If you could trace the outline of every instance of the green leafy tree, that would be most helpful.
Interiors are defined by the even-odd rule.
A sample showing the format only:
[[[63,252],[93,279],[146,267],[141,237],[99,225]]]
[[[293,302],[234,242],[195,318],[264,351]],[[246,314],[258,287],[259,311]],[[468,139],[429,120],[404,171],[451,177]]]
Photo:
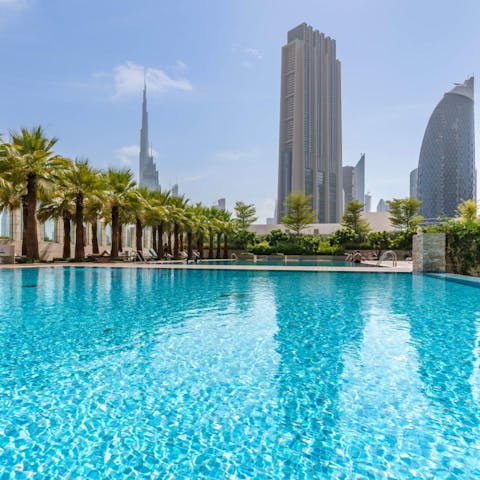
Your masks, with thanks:
[[[398,199],[394,199],[386,202],[389,206],[390,220],[391,225],[405,231],[414,232],[424,217],[418,215],[419,208],[422,202],[415,198]]]
[[[256,215],[256,210],[254,204],[246,204],[243,202],[237,201],[234,208],[235,212],[236,220],[238,224],[240,229],[244,229],[245,230],[258,219],[255,215]]]
[[[54,182],[64,166],[64,161],[53,152],[53,148],[57,142],[57,138],[47,138],[41,126],[30,129],[23,128],[18,132],[11,132],[11,142],[3,146],[4,153],[0,160],[0,171],[7,169],[14,175],[19,172],[23,173],[26,190],[22,200],[24,205],[24,246],[23,250],[29,259],[38,260],[39,256],[37,229],[37,218],[36,214],[39,189],[45,188],[46,184]]]
[[[362,213],[364,209],[365,205],[355,200],[351,200],[346,207],[345,212],[342,218],[342,227],[351,229],[358,237],[363,237],[370,231],[370,227],[367,221],[362,218]]]
[[[459,205],[457,209],[458,213],[460,217],[460,221],[467,224],[472,223],[478,220],[477,211],[477,205],[474,200],[466,200]]]
[[[367,240],[369,244],[375,251],[379,259],[383,251],[392,248],[393,243],[392,241],[392,237],[390,233],[385,231],[380,232],[372,232],[368,235]]]
[[[302,192],[299,193],[291,193],[286,199],[284,205],[287,210],[287,214],[281,219],[281,223],[293,231],[296,235],[300,234],[301,230],[315,222],[316,213],[311,206],[312,196],[307,196]]]

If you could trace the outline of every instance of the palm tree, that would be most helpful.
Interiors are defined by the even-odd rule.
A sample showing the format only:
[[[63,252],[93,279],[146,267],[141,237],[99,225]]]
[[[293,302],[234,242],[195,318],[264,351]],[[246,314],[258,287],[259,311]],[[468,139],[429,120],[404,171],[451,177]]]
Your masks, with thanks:
[[[119,252],[120,242],[120,210],[131,200],[132,196],[138,195],[136,191],[131,170],[117,170],[110,167],[105,174],[105,178],[107,185],[107,204],[110,210],[111,218],[112,234],[111,257],[117,257]]]
[[[218,216],[218,220],[220,224],[220,228],[223,235],[224,244],[223,255],[223,259],[228,259],[228,237],[235,229],[235,223],[232,219],[231,213],[225,210],[220,210]]]
[[[169,201],[169,210],[168,208],[169,221],[173,228],[174,241],[173,248],[173,255],[174,259],[179,259],[180,242],[180,238],[181,228],[186,219],[184,213],[188,203],[188,200],[183,196],[177,196],[175,197],[171,197]]]
[[[18,132],[11,132],[11,142],[4,147],[6,153],[1,160],[10,164],[10,171],[18,173],[22,172],[26,184],[24,225],[25,255],[31,259],[39,259],[36,211],[38,196],[38,189],[44,187],[45,183],[52,182],[64,166],[64,161],[53,152],[53,148],[57,142],[56,138],[47,138],[44,134],[42,127],[38,126],[31,129],[23,128]]]
[[[98,254],[99,252],[98,237],[97,233],[98,227],[98,220],[102,212],[103,207],[105,202],[105,193],[100,186],[96,191],[88,196],[85,203],[84,210],[84,215],[85,221],[91,225],[92,245],[92,254]],[[100,177],[100,182],[104,177]]]
[[[149,211],[150,219],[149,223],[153,229],[157,228],[157,254],[162,259],[165,255],[165,251],[163,243],[163,238],[165,231],[165,226],[169,216],[170,191],[157,190],[150,193],[150,206]]]
[[[75,260],[82,260],[85,256],[84,233],[84,226],[85,216],[84,211],[86,198],[94,194],[100,186],[100,172],[91,168],[87,159],[81,160],[78,159],[73,162],[69,161],[68,165],[63,174],[61,180],[65,188],[71,195],[74,200],[75,208],[74,218],[76,226],[75,237]]]
[[[26,185],[23,181],[23,175],[17,170],[0,172],[0,211],[5,210],[12,212],[20,208],[22,204],[22,199],[25,193],[25,189]]]
[[[74,202],[70,193],[61,186],[56,191],[46,194],[40,204],[37,215],[39,220],[43,222],[49,219],[62,219],[63,223],[64,238],[63,243],[63,253],[62,258],[66,259],[71,257],[71,221],[73,217],[72,213],[75,208]]]

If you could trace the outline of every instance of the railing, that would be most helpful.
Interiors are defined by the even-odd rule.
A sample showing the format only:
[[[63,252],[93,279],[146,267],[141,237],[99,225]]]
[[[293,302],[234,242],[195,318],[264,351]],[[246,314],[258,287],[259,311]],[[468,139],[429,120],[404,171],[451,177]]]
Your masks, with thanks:
[[[393,268],[397,266],[397,256],[395,252],[391,250],[389,250],[382,253],[378,261],[377,262],[377,266],[381,266],[382,261],[386,261],[388,257],[391,257],[392,264]]]

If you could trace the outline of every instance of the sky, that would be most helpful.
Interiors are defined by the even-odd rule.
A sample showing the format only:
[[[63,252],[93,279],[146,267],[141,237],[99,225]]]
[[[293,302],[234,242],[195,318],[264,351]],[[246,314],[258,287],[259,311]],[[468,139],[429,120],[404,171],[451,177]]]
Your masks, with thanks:
[[[480,2],[474,0],[445,1],[413,0],[208,0],[135,0],[0,0],[0,132],[8,139],[8,131],[42,124],[49,136],[58,137],[57,152],[71,158],[88,158],[94,166],[131,168],[137,175],[141,116],[141,102],[144,72],[147,78],[150,139],[163,189],[178,183],[180,192],[192,201],[211,205],[224,196],[231,210],[237,200],[255,204],[260,222],[273,215],[277,189],[279,102],[281,50],[289,30],[304,21],[337,41],[337,53],[342,65],[343,165],[352,165],[366,153],[366,189],[373,195],[372,206],[374,210],[379,199],[401,198],[409,194],[409,172],[417,166],[421,142],[430,115],[446,91],[480,69]]]

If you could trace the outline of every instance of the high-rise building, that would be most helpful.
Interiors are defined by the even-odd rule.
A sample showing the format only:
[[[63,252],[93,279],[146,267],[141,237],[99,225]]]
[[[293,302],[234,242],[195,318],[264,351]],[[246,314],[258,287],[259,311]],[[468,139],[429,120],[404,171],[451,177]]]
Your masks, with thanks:
[[[472,77],[445,93],[430,117],[424,136],[419,157],[417,190],[418,199],[422,201],[419,212],[427,219],[436,219],[443,216],[454,217],[458,206],[462,201],[470,199],[476,200],[476,183],[474,125],[474,78]]]
[[[145,187],[151,190],[159,190],[158,172],[154,163],[153,156],[149,151],[148,120],[146,86],[145,84],[143,92],[142,117],[142,124],[140,138],[139,170],[139,187]]]
[[[372,198],[370,194],[371,193],[368,193],[364,195],[364,206],[365,204],[364,211],[367,212],[367,213],[371,211],[371,202]]]
[[[221,210],[226,210],[226,199],[224,198],[219,198],[217,204],[217,208]]]
[[[312,206],[317,212],[317,218],[319,223],[335,223],[341,220],[343,206],[342,171],[341,75],[341,67],[336,55],[336,41],[304,23],[288,32],[287,43],[282,49],[279,155],[278,198],[277,221],[285,215],[284,201],[291,192],[302,192],[313,197]]]
[[[361,154],[360,159],[354,167],[350,166],[344,166],[342,170],[343,178],[344,203],[343,207],[345,208],[353,199],[363,204],[365,203],[365,154]]]
[[[410,198],[417,198],[418,194],[417,192],[418,174],[418,167],[410,172]]]
[[[179,196],[179,189],[178,184],[174,184],[171,189],[171,195],[174,196]]]
[[[377,205],[377,207],[376,211],[379,212],[385,212],[389,211],[388,205],[384,199],[380,199]]]

